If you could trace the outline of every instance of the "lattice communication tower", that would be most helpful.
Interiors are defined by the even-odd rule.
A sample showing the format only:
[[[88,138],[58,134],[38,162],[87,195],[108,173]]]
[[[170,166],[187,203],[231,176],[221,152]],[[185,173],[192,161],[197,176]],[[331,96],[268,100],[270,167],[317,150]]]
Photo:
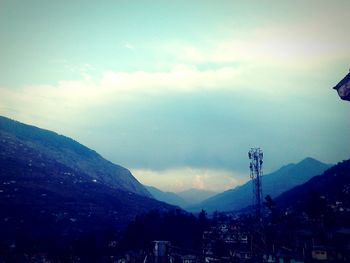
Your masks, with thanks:
[[[248,156],[250,160],[250,177],[252,181],[253,189],[253,205],[255,210],[255,214],[258,219],[262,218],[261,217],[262,197],[262,179],[263,171],[262,173],[263,157],[263,153],[261,149],[259,148],[250,148],[252,149],[248,152]]]

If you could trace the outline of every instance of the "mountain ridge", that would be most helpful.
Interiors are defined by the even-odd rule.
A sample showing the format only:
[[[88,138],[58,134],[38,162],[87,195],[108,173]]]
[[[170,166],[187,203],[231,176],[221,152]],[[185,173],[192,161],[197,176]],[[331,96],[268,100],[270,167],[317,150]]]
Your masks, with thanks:
[[[195,188],[191,188],[186,190],[178,192],[176,194],[186,201],[189,205],[198,203],[206,199],[207,199],[216,194],[216,192],[208,190],[201,189]]]
[[[34,147],[40,151],[50,156],[54,159],[75,170],[83,169],[91,178],[104,182],[115,188],[133,192],[144,196],[151,197],[150,193],[146,190],[140,182],[133,176],[129,170],[119,165],[117,165],[105,159],[96,152],[70,138],[52,131],[39,128],[38,127],[22,123],[2,116],[0,116],[0,130],[2,138],[3,136],[18,140],[20,145],[26,145],[26,147]]]
[[[173,192],[166,192],[159,189],[153,186],[145,186],[147,190],[151,193],[153,197],[159,201],[161,201],[169,204],[178,206],[182,208],[185,208],[188,204],[186,201],[175,193]]]
[[[262,180],[263,196],[268,195],[275,197],[287,190],[295,186],[303,183],[326,170],[331,166],[308,156],[296,164],[291,163],[283,166],[275,171],[266,175],[262,176]],[[205,200],[199,204],[187,208],[191,211],[198,211],[203,209],[209,212],[213,212],[217,210],[222,211],[234,211],[239,210],[250,205],[253,197],[251,181],[244,184],[218,194]]]
[[[59,248],[66,251],[77,246],[77,242],[84,242],[88,236],[103,240],[100,246],[108,247],[108,242],[114,239],[118,232],[123,230],[138,215],[152,210],[167,211],[178,208],[154,199],[147,190],[143,188],[127,169],[113,164],[103,158],[94,151],[68,138],[46,130],[16,122],[4,117],[0,117],[0,254],[6,251],[11,251],[13,244],[21,253],[21,247],[26,249],[26,253],[33,253],[37,251],[55,249],[54,253],[62,253],[55,250]]]
[[[342,202],[346,201],[348,206],[350,203],[350,159],[348,160],[344,160],[340,162],[326,170],[321,174],[313,177],[309,180],[303,184],[296,186],[291,189],[282,193],[282,194],[275,198],[276,205],[285,208],[292,205],[294,206],[298,206],[302,205],[305,199],[311,195],[316,193],[321,196],[322,195],[328,200],[333,202],[337,202],[341,200]]]

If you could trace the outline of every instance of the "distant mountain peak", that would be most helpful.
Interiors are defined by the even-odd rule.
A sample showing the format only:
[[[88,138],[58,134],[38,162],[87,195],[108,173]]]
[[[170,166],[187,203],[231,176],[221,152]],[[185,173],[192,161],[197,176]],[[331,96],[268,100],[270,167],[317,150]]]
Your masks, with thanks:
[[[321,174],[312,178],[303,184],[298,185],[291,189],[283,193],[276,198],[276,203],[278,203],[280,207],[285,207],[285,208],[290,206],[299,207],[299,208],[305,206],[305,201],[310,195],[310,193],[317,193],[332,202],[341,201],[348,202],[349,198],[349,191],[347,191],[350,181],[349,173],[350,169],[350,160],[345,160],[331,167],[325,171]]]
[[[327,166],[331,166],[330,164],[326,164],[312,157],[307,157],[298,163],[297,166],[301,167],[305,169],[308,169],[315,166],[321,167],[325,165]]]
[[[179,206],[183,208],[187,206],[188,204],[185,200],[176,194],[172,192],[166,192],[159,189],[153,186],[146,186],[145,184],[146,189],[150,192],[153,197],[158,200],[169,204]]]
[[[198,188],[189,188],[189,189],[178,192],[179,193],[194,192],[208,192],[213,193],[215,192],[210,190]]]
[[[298,163],[312,162],[322,163],[320,161],[312,157],[307,157],[305,158],[301,161]]]
[[[264,196],[269,195],[274,198],[283,192],[288,190],[297,185],[304,183],[313,177],[322,173],[330,167],[330,166],[310,157],[308,157],[297,163],[293,163],[283,166],[274,172],[264,175],[262,179],[262,191]],[[232,211],[241,209],[251,204],[252,196],[252,190],[251,181],[248,182],[239,187],[218,194],[205,200],[201,203],[191,207],[191,211],[198,211],[202,208],[210,212],[217,210],[222,211]]]
[[[316,159],[312,157],[307,157],[296,163],[290,163],[286,165],[283,166],[274,172],[272,173],[282,172],[287,173],[291,170],[296,169],[301,169],[314,166],[322,166],[327,165]]]

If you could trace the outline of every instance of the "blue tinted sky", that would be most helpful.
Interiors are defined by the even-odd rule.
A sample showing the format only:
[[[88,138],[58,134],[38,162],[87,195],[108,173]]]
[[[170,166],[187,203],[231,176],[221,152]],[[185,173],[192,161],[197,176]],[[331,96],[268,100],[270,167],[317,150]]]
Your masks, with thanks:
[[[107,158],[130,169],[140,181],[167,190],[182,190],[190,187],[223,190],[248,180],[247,150],[258,145],[265,151],[265,173],[274,170],[285,164],[311,156],[330,164],[349,157],[350,141],[349,103],[340,100],[331,88],[347,74],[350,66],[350,37],[348,26],[349,1],[119,1],[8,1],[0,0],[0,114],[70,136],[97,151]]]

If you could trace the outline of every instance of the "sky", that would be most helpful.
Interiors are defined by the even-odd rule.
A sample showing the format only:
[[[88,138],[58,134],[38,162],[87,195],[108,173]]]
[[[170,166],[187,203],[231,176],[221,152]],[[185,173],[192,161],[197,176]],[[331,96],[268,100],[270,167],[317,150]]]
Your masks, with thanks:
[[[336,163],[350,157],[350,103],[340,100],[333,88],[350,70],[350,42],[349,23],[350,1],[300,0],[293,1],[273,0],[258,1],[212,0],[127,1],[47,0],[0,0],[0,115],[64,134],[95,150],[104,157],[131,170],[140,182],[168,191],[178,191],[194,188],[222,191],[240,185],[249,179],[249,173],[247,152],[253,147],[260,147],[264,152],[264,174],[269,173],[289,163],[296,163],[307,157],[313,157],[325,163]]]

